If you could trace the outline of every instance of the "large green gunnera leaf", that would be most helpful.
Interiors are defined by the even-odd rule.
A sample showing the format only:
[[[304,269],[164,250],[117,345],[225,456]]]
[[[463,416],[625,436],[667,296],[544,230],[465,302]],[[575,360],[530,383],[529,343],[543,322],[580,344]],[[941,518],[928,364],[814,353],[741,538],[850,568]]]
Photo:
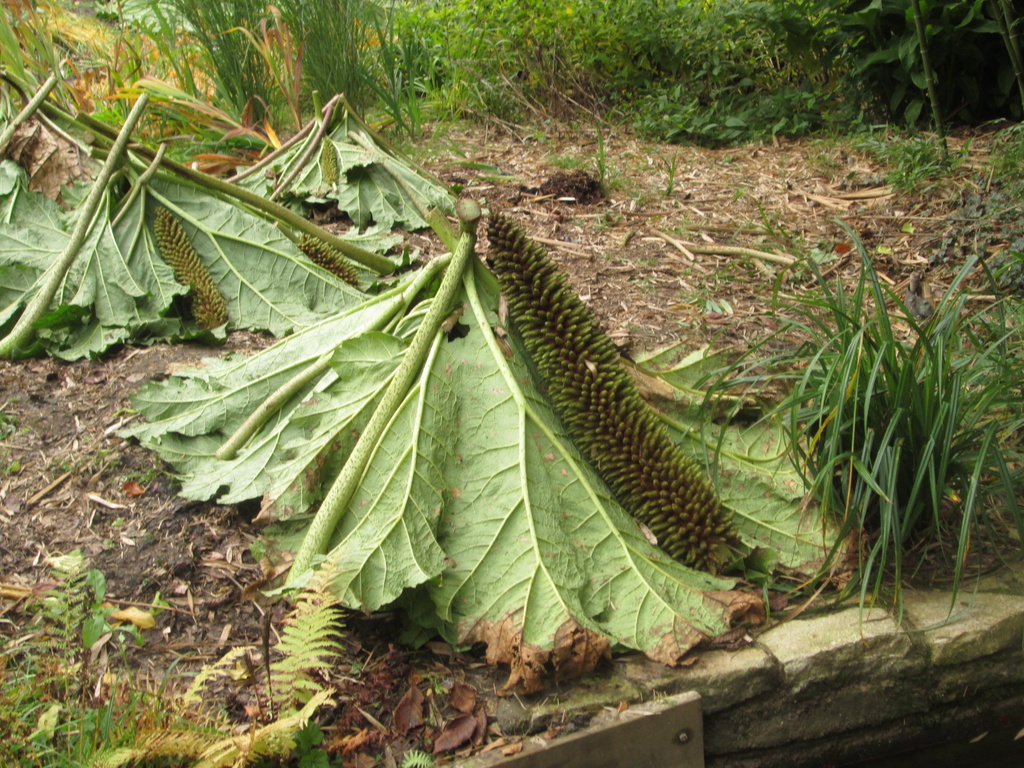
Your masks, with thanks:
[[[375,445],[357,489],[336,526],[327,555],[336,591],[351,608],[376,609],[400,598],[457,644],[487,643],[489,658],[512,665],[511,684],[535,691],[546,667],[568,676],[590,669],[612,644],[637,649],[672,664],[698,642],[725,632],[738,609],[731,582],[686,568],[657,549],[577,452],[534,382],[516,334],[499,328],[497,288],[479,262],[465,271],[457,303],[462,306],[459,334],[437,330],[422,366]],[[146,388],[135,401],[150,423],[130,430],[175,464],[190,495],[223,491],[227,500],[263,496],[265,515],[287,520],[319,503],[350,446],[349,434],[360,429],[399,364],[421,303],[388,333],[369,319],[375,311],[369,305],[347,312],[349,333],[303,332],[258,355],[183,374]],[[275,414],[231,460],[217,459],[215,446],[272,390],[329,352],[331,365]]]
[[[204,333],[192,319],[183,296],[188,289],[176,280],[156,245],[152,229],[156,209],[164,207],[180,220],[198,255],[228,303],[229,327],[266,330],[280,336],[311,324],[363,300],[364,295],[308,260],[270,221],[196,188],[155,178],[132,195],[110,187],[79,254],[64,277],[49,308],[38,324],[37,348],[68,359],[100,354],[119,342],[191,338]],[[23,177],[0,200],[0,332],[12,324],[66,246],[74,216],[38,194],[28,192]]]
[[[348,433],[359,428],[360,419],[401,357],[405,340],[380,331],[401,320],[408,303],[434,271],[427,269],[400,282],[387,292],[301,330],[255,355],[205,360],[203,367],[181,371],[166,381],[144,385],[132,400],[147,420],[126,430],[124,435],[135,437],[172,464],[182,477],[182,496],[200,499],[217,498],[226,503],[268,495],[266,502],[279,520],[304,511],[319,498],[318,472],[338,469],[324,450],[336,443],[337,454],[352,443]],[[217,459],[217,451],[260,405],[289,382],[301,379],[300,384],[234,457]]]
[[[721,503],[732,512],[734,524],[744,544],[751,548],[770,549],[779,561],[792,568],[813,570],[826,556],[828,546],[834,539],[826,522],[806,503],[807,491],[801,474],[793,464],[787,429],[780,418],[764,418],[751,422],[721,424],[710,421],[708,409],[700,407],[705,395],[699,382],[711,371],[724,365],[724,352],[710,353],[706,350],[690,351],[671,347],[639,358],[640,369],[669,387],[653,404],[680,445],[698,460],[711,463]]]
[[[266,197],[273,194],[281,178],[287,178],[294,167],[309,150],[315,149],[317,161],[306,164],[279,195],[311,204],[335,203],[340,211],[348,214],[357,229],[362,230],[372,225],[376,232],[387,232],[396,227],[412,230],[427,227],[426,212],[434,206],[449,214],[454,209],[451,193],[436,181],[420,173],[408,162],[383,149],[363,127],[349,116],[344,116],[330,134],[320,139],[320,145],[315,147],[316,135],[311,137],[277,159],[273,167],[273,173],[250,177],[239,183]]]

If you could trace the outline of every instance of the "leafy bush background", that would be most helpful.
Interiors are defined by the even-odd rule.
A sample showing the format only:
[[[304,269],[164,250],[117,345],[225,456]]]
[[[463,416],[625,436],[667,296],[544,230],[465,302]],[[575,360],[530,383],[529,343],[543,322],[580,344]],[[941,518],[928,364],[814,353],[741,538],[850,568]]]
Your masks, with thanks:
[[[433,53],[436,79],[454,90],[462,108],[513,119],[535,109],[563,112],[588,109],[625,118],[655,138],[713,144],[750,140],[772,135],[794,136],[890,119],[916,126],[927,120],[923,77],[909,0],[858,0],[839,4],[822,0],[731,0],[680,2],[661,0],[569,0],[560,3],[456,0],[432,0],[407,4],[398,28],[402,34],[413,30]],[[980,0],[924,1],[927,34],[944,101],[944,113],[965,121],[1020,116],[1020,103],[1014,96],[1013,71],[989,3]]]

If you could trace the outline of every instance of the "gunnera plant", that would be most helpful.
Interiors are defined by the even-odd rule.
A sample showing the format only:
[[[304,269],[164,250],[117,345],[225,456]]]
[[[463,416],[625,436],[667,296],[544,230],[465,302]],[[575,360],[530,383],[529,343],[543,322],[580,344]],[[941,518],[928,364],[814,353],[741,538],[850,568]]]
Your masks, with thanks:
[[[618,352],[542,247],[528,239],[518,226],[502,215],[492,216],[488,231],[490,245],[489,260],[508,303],[509,312],[538,372],[547,387],[547,394],[570,436],[626,509],[652,530],[665,552],[691,566],[708,569],[716,567],[716,547],[733,539],[731,523],[723,513],[714,489],[696,462],[685,455],[644,400],[620,361]]]
[[[1021,383],[1024,379],[1024,345],[1003,303],[971,302],[968,277],[990,274],[974,259],[963,266],[928,318],[920,322],[903,309],[903,300],[879,279],[862,244],[847,230],[858,246],[862,262],[859,278],[852,287],[830,282],[814,265],[818,294],[786,301],[787,333],[795,332],[805,340],[797,349],[760,360],[747,368],[758,373],[744,381],[790,378],[791,392],[773,412],[788,418],[794,456],[824,514],[833,515],[841,524],[832,554],[837,554],[851,532],[860,533],[859,584],[861,601],[877,598],[883,586],[892,583],[894,603],[900,604],[900,581],[911,571],[904,562],[910,551],[922,553],[952,574],[955,592],[977,535],[1009,526],[1024,540],[1024,523],[1016,495],[1021,473],[1018,450],[1023,425]]]

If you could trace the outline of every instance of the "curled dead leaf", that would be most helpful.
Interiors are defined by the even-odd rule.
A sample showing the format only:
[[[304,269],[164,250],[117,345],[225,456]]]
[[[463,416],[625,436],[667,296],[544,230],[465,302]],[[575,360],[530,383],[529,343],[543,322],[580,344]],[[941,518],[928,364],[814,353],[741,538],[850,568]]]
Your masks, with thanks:
[[[151,613],[136,607],[130,606],[130,607],[114,611],[110,614],[110,618],[116,621],[129,622],[140,629],[144,630],[153,628],[156,624],[155,620]]]
[[[79,148],[62,136],[49,130],[44,124],[30,119],[19,125],[5,152],[6,156],[23,167],[29,175],[29,191],[41,193],[53,200],[59,200],[63,187],[75,181],[88,179],[88,174],[83,162],[86,158]]]
[[[459,638],[459,644],[469,645],[480,641],[487,645],[486,658],[490,665],[507,664],[510,669],[509,678],[499,692],[504,694],[516,689],[525,694],[535,693],[543,689],[545,676],[548,671],[554,671],[563,679],[572,679],[590,672],[602,658],[610,658],[610,638],[582,627],[572,619],[566,620],[556,632],[552,649],[546,649],[522,644],[522,630],[517,625],[516,614],[508,614],[499,622],[477,622]]]
[[[708,595],[727,607],[727,617],[731,626],[742,623],[751,626],[758,626],[764,623],[766,619],[765,607],[761,595],[738,591],[729,591],[725,592],[713,592]]]
[[[136,498],[146,494],[146,488],[142,486],[137,482],[133,480],[130,480],[123,483],[122,488],[123,492],[130,498]]]
[[[460,713],[467,714],[472,712],[476,706],[477,700],[477,692],[473,687],[462,683],[455,683],[449,692],[448,697],[449,704]]]

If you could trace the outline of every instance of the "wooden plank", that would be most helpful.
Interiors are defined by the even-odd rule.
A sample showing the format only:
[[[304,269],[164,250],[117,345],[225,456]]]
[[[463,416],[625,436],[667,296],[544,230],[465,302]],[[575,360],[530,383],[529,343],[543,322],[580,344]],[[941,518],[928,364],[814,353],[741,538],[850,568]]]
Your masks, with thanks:
[[[563,737],[549,740],[541,736],[525,737],[523,750],[518,755],[504,756],[499,749],[454,763],[457,768],[487,768],[498,765],[513,768],[704,768],[704,754],[701,697],[695,691],[633,706],[621,712],[605,711],[597,714],[585,729]]]

